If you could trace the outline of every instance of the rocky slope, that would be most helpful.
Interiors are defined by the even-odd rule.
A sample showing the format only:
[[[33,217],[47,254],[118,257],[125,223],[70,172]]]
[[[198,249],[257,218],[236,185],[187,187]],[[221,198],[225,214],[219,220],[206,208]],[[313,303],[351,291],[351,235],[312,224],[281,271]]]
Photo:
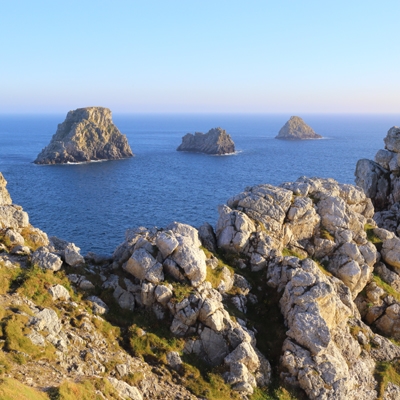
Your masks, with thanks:
[[[125,135],[122,135],[112,121],[111,110],[101,107],[88,107],[78,109],[68,112],[66,119],[62,124],[59,124],[56,132],[53,136],[49,145],[41,151],[34,162],[37,164],[56,164],[82,162],[86,162],[94,160],[114,160],[133,156],[132,152]]]
[[[97,393],[98,398],[165,399],[378,399],[392,400],[400,398],[400,240],[397,233],[381,227],[372,203],[361,188],[327,179],[301,177],[295,182],[284,183],[278,187],[266,184],[246,188],[221,206],[215,230],[207,223],[198,229],[175,221],[165,228],[136,228],[127,230],[125,240],[109,258],[90,253],[83,258],[74,244],[47,235],[31,226],[27,214],[18,206],[12,204],[1,175],[0,180],[0,215],[2,252],[0,256],[1,347],[0,358],[0,392],[19,381],[29,388],[43,391],[45,398],[65,398],[66,391]]]
[[[234,153],[235,151],[235,147],[234,143],[229,134],[224,130],[220,128],[215,128],[210,130],[205,134],[197,131],[194,135],[189,133],[185,135],[182,139],[182,143],[177,149],[177,151],[181,151],[200,152],[202,153],[220,155]]]
[[[297,116],[292,116],[285,124],[280,130],[278,134],[275,138],[277,139],[292,140],[315,139],[323,138],[317,134],[316,134],[312,128],[303,121],[303,119]]]

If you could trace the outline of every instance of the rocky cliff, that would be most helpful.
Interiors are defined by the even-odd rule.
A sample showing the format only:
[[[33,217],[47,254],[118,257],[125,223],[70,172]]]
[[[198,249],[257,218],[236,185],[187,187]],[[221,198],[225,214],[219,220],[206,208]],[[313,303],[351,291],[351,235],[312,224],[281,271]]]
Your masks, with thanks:
[[[58,125],[58,129],[53,136],[49,145],[41,151],[34,162],[37,164],[58,164],[67,163],[86,162],[94,160],[114,160],[133,156],[133,154],[127,140],[126,136],[121,134],[117,127],[113,123],[110,109],[99,107],[88,107],[78,109],[68,112],[67,116],[64,122]]]
[[[323,138],[321,136],[315,133],[313,129],[304,122],[303,119],[297,116],[292,116],[285,124],[280,130],[278,134],[275,138],[277,139],[292,140],[315,139]]]
[[[198,229],[175,221],[165,228],[137,228],[127,230],[125,239],[109,258],[90,253],[83,258],[75,245],[45,234],[29,225],[28,217],[19,206],[13,205],[5,187],[5,180],[0,175],[0,215],[2,252],[0,256],[1,349],[0,354],[0,391],[24,384],[24,390],[41,389],[47,398],[62,398],[68,390],[83,398],[86,390],[98,393],[101,398],[160,399],[306,399],[378,399],[392,400],[400,398],[400,239],[397,232],[380,226],[381,220],[362,188],[328,179],[302,177],[295,181],[275,186],[264,184],[246,188],[219,207],[219,216],[215,229],[206,223]],[[388,197],[394,198],[389,184]]]
[[[235,147],[234,143],[229,134],[224,130],[220,128],[215,128],[210,130],[205,134],[198,132],[197,131],[194,135],[189,133],[185,135],[182,139],[182,143],[177,149],[177,151],[181,151],[200,152],[202,153],[220,155],[234,153],[235,151]]]

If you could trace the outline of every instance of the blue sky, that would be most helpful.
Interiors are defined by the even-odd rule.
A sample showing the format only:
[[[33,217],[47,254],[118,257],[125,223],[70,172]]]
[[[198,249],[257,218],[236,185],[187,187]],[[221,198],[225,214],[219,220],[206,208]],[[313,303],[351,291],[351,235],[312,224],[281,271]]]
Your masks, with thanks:
[[[50,0],[0,0],[0,113],[32,113],[63,112],[80,107],[98,105],[109,107],[114,112],[154,112],[329,113],[398,113],[400,108],[400,35],[398,25],[400,1],[320,1],[297,0],[290,1],[154,0],[132,1]]]

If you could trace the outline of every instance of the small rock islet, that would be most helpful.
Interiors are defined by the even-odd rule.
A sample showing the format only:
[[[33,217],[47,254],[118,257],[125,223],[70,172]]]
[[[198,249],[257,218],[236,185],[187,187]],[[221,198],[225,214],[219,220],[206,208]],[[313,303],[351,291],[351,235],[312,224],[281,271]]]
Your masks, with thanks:
[[[277,139],[290,140],[298,140],[315,139],[319,139],[323,137],[317,134],[310,126],[305,123],[303,119],[297,116],[292,116],[280,130],[278,134],[275,138]]]
[[[205,134],[197,131],[194,135],[190,133],[186,134],[182,139],[182,143],[177,149],[177,151],[199,152],[202,153],[218,155],[230,154],[235,152],[235,145],[231,137],[224,129],[218,127],[210,130]]]

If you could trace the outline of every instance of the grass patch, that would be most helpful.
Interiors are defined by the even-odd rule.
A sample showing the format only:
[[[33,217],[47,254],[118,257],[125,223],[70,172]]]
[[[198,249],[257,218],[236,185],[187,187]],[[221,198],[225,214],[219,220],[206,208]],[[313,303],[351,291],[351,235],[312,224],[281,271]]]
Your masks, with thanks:
[[[299,393],[297,393],[293,390],[289,390],[283,387],[279,386],[278,388],[273,387],[263,390],[259,388],[255,388],[255,390],[252,396],[250,396],[250,400],[293,400],[301,398],[306,398]]]
[[[333,276],[331,272],[327,269],[327,266],[328,262],[324,263],[322,263],[314,259],[313,260],[324,275],[331,277]]]
[[[0,263],[0,295],[6,294],[10,289],[11,288],[14,281],[18,278],[21,273],[21,269],[19,267],[11,268],[5,267],[3,263]]]
[[[286,247],[282,249],[282,256],[286,257],[287,256],[296,257],[300,259],[301,260],[306,258],[306,257],[293,250]]]
[[[44,347],[40,347],[33,344],[31,340],[27,336],[32,330],[26,326],[30,317],[20,314],[13,314],[2,321],[3,329],[3,333],[5,341],[4,346],[5,350],[15,355],[14,361],[20,364],[25,362],[27,357],[35,360],[40,359],[46,359],[53,360],[55,357],[55,349],[52,345],[47,343]]]
[[[389,382],[390,382],[400,387],[400,361],[396,360],[391,362],[377,362],[375,370],[375,377],[378,382],[378,399],[382,399],[386,388]]]
[[[335,241],[333,236],[326,228],[322,227],[320,229],[320,234],[321,238],[332,241],[333,242]]]
[[[25,241],[25,245],[27,246],[34,251],[38,249],[39,247],[44,246],[47,244],[44,239],[44,235],[40,234],[38,230],[30,225],[29,226],[22,228],[21,232],[20,233],[23,237]]]
[[[137,357],[141,357],[146,360],[155,360],[161,363],[166,363],[166,354],[171,351],[182,351],[184,344],[184,340],[175,337],[170,333],[164,337],[147,331],[144,335],[142,328],[141,328],[135,324],[128,329],[129,345],[131,352]]]
[[[101,379],[87,379],[77,383],[67,381],[61,384],[60,387],[50,390],[49,394],[50,400],[103,400],[105,395],[106,399],[121,399],[118,393],[107,379],[103,378]],[[97,393],[99,390],[104,396]]]
[[[102,318],[94,318],[93,317],[92,322],[98,331],[100,331],[106,340],[109,345],[109,349],[111,345],[115,350],[118,345],[117,346],[116,338],[120,337],[121,333],[121,332],[120,328],[112,325],[107,321]]]
[[[184,386],[195,395],[201,398],[205,398],[208,400],[228,400],[232,399],[237,400],[241,399],[240,395],[237,392],[233,391],[230,385],[226,384],[220,374],[221,372],[221,367],[212,369],[205,363],[193,355],[185,355],[182,357],[183,361],[183,367],[181,373],[181,380],[180,384]]]
[[[69,281],[66,277],[64,271],[60,271],[56,273],[50,270],[45,270],[34,265],[33,267],[23,271],[20,277],[22,282],[16,292],[31,299],[38,305],[42,307],[51,307],[54,302],[48,290],[52,286],[56,284],[60,284],[68,290],[73,300],[78,301],[81,299],[76,295],[72,289]]]
[[[44,393],[38,391],[25,385],[14,379],[10,378],[2,378],[0,381],[0,398],[3,400],[49,400],[49,397]]]
[[[376,227],[370,224],[365,224],[364,227],[364,229],[367,235],[367,240],[376,245],[380,245],[382,244],[382,240],[375,234],[374,233],[373,231],[375,228]]]
[[[174,303],[179,303],[185,299],[186,298],[190,296],[190,294],[194,292],[194,288],[188,284],[172,281],[174,282],[169,282],[172,284],[173,288],[173,297],[170,301]]]
[[[374,274],[373,273],[373,278],[374,282],[388,294],[394,297],[395,299],[396,300],[400,302],[400,293],[398,292],[388,284],[381,279],[378,275]]]

